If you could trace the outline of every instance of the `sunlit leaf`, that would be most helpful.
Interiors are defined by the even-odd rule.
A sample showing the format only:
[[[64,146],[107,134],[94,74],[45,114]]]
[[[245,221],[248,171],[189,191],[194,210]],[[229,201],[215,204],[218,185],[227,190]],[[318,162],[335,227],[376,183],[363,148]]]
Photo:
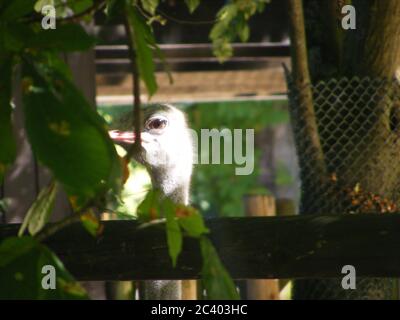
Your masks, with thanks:
[[[166,225],[167,239],[169,254],[171,258],[173,266],[176,266],[177,259],[182,249],[183,238],[182,233],[177,218],[175,214],[175,205],[168,199],[163,200],[163,207],[166,218]]]
[[[145,84],[149,94],[151,97],[158,89],[155,74],[154,51],[157,45],[150,27],[145,20],[140,14],[135,7],[128,5],[127,8],[127,15],[129,23],[132,29],[132,37],[131,41],[134,45],[136,56],[136,60],[140,75]]]
[[[23,234],[27,227],[29,232],[32,236],[33,235],[37,234],[44,226],[47,222],[53,210],[56,195],[57,191],[57,185],[53,182],[47,187],[42,190],[37,198],[28,211],[21,227],[18,234],[19,236],[23,235]]]
[[[214,300],[216,299],[221,300],[236,300],[240,298],[232,279],[221,262],[215,249],[210,240],[203,236],[200,241],[203,262],[202,273],[202,280],[206,293],[207,299]]]
[[[196,10],[200,3],[200,0],[185,0],[185,2],[190,12],[191,13],[192,13]]]
[[[141,0],[142,5],[145,10],[153,15],[154,15],[159,4],[159,0]]]
[[[101,234],[103,230],[104,226],[103,226],[98,218],[92,210],[89,210],[89,211],[82,215],[81,217],[81,221],[84,227],[91,235],[95,237]]]
[[[100,192],[104,192],[110,188],[117,189],[121,186],[121,171],[120,162],[114,146],[108,135],[105,125],[102,119],[90,106],[82,95],[66,77],[56,71],[48,69],[46,65],[24,63],[23,68],[23,77],[22,81],[25,116],[25,124],[30,142],[35,153],[40,161],[51,169],[56,179],[61,182],[69,195],[81,197],[85,199],[91,198]]]
[[[77,0],[73,1],[57,0],[38,0],[35,5],[34,8],[36,12],[41,13],[43,7],[48,5],[53,6],[56,10],[55,14],[57,18],[64,18],[71,14],[71,9],[75,14],[80,13],[84,10],[92,5],[93,0]]]
[[[238,37],[243,42],[248,40],[250,32],[250,29],[248,25],[248,20],[255,14],[264,10],[266,2],[267,4],[271,0],[261,0],[235,1],[231,0],[227,4],[223,6],[217,14],[217,20],[212,29],[209,36],[213,44],[213,53],[222,63],[233,55],[233,49],[231,43]]]
[[[137,215],[139,219],[143,222],[148,222],[154,220],[159,219],[162,217],[161,208],[161,195],[160,191],[156,190],[152,190],[147,193],[145,198],[138,207],[137,211]]]
[[[196,209],[186,207],[182,208],[183,207],[179,207],[175,210],[177,210],[178,221],[183,230],[185,230],[189,236],[198,238],[202,235],[209,233],[209,229],[205,226],[203,217],[202,217],[200,213],[195,210]],[[182,216],[182,213],[179,213],[179,210],[187,210],[185,211],[190,213],[187,215]]]
[[[39,13],[41,13],[43,7],[46,6],[50,5],[53,6],[55,5],[55,0],[37,0],[34,6],[34,10]]]

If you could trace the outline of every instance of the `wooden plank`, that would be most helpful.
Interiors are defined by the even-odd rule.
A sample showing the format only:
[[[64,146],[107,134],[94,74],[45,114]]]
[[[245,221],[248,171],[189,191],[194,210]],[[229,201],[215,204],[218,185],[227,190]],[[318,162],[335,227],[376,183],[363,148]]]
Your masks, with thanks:
[[[236,43],[232,44],[236,57],[290,57],[290,43],[277,43],[261,42],[259,43]],[[192,44],[160,44],[159,46],[166,58],[175,58],[214,57],[213,52],[213,48],[211,43],[194,43]],[[96,59],[114,59],[127,58],[129,54],[127,45],[100,45],[95,47]]]
[[[342,266],[350,264],[356,267],[357,277],[400,277],[400,214],[366,214],[364,215],[307,215],[287,217],[223,218],[206,221],[211,231],[211,238],[217,249],[223,262],[235,279],[267,278],[341,277]],[[78,279],[85,280],[175,279],[187,279],[200,278],[201,258],[197,239],[185,239],[183,250],[176,268],[172,268],[168,254],[164,228],[160,225],[138,230],[136,221],[106,221],[103,236],[96,239],[91,237],[80,225],[71,226],[50,239],[48,243],[64,262],[66,266]],[[0,226],[0,239],[15,234],[19,225]]]
[[[208,43],[180,44],[161,44],[160,47],[171,70],[199,71],[200,70],[228,70],[253,69],[268,65],[279,65],[286,61],[290,54],[290,45],[287,43],[237,43],[233,44],[235,55],[222,65],[213,54],[212,49],[212,45]],[[98,73],[120,73],[129,71],[130,64],[128,54],[128,49],[126,45],[102,45],[96,47],[96,69]],[[159,59],[155,59],[157,71],[164,71],[164,65]]]
[[[276,279],[249,279],[246,286],[247,288],[247,299],[252,300],[279,300],[279,281]],[[247,195],[245,198],[245,202],[246,212],[249,217],[269,217],[276,216],[276,202],[274,196],[264,195]]]

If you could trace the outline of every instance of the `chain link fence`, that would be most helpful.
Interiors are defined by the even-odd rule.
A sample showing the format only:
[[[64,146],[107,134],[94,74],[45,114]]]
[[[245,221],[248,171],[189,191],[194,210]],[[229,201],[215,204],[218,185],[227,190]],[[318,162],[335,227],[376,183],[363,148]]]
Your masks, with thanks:
[[[291,78],[287,73],[292,124],[300,168],[301,192],[300,212],[304,214],[379,213],[385,214],[398,211],[400,204],[400,87],[398,79],[344,78],[322,81],[299,90],[294,84]],[[365,279],[357,279],[357,290],[342,290],[341,279],[316,279],[296,281],[294,288],[294,298],[331,299],[389,299],[396,296],[397,281],[390,279]],[[312,108],[307,109],[307,93],[310,99]],[[318,132],[311,132],[313,127]]]

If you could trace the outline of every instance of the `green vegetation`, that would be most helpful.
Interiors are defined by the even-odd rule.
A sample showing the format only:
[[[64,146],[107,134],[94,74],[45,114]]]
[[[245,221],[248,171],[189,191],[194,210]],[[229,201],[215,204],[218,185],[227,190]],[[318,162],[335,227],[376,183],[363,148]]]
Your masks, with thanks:
[[[25,126],[29,142],[35,156],[53,175],[54,181],[40,193],[28,212],[19,236],[7,238],[0,243],[0,297],[37,299],[56,298],[87,298],[86,294],[69,274],[58,259],[42,242],[72,223],[80,222],[92,236],[101,234],[102,226],[95,213],[107,207],[109,198],[119,199],[122,186],[124,160],[119,156],[108,134],[105,120],[98,115],[73,82],[69,68],[60,56],[67,52],[83,51],[93,48],[97,40],[90,36],[78,22],[93,22],[95,11],[104,10],[110,20],[126,21],[126,30],[134,74],[145,84],[148,93],[152,96],[157,90],[154,57],[163,58],[154,38],[151,24],[157,21],[158,0],[0,0],[0,182],[2,182],[7,169],[13,164],[16,154],[16,144],[11,116],[12,112],[12,85],[17,78],[17,70],[21,77],[22,97]],[[178,214],[182,209],[178,206],[169,206],[169,210],[163,210],[159,216],[166,230],[172,263],[176,262],[185,235],[197,238],[200,242],[203,255],[203,279],[207,298],[238,298],[231,280],[207,236],[203,223],[203,217],[194,209],[186,208],[187,220],[182,219]],[[215,44],[222,43],[224,48],[236,38],[231,32],[246,41],[248,33],[247,20],[258,11],[263,10],[265,0],[230,0],[221,11],[212,38]],[[74,213],[63,220],[51,225],[46,223],[51,216],[56,190],[52,185],[59,185],[66,191]],[[57,285],[56,290],[46,291],[42,285],[43,271],[41,267],[47,264],[56,267]],[[57,12],[54,28],[44,29],[42,21],[51,18],[40,9],[45,5],[52,5]],[[196,0],[185,0],[189,12],[193,12],[201,2]],[[220,58],[228,57],[232,52],[216,50]],[[171,229],[185,233],[180,236],[171,236]],[[242,109],[239,113],[247,118],[248,112]],[[155,201],[149,208],[149,212],[158,205]],[[135,102],[140,102],[140,94],[135,94]],[[233,119],[240,120],[229,113],[224,116]],[[221,187],[221,193],[229,194],[228,190]],[[223,11],[230,11],[228,17]],[[137,111],[141,103],[136,103]]]

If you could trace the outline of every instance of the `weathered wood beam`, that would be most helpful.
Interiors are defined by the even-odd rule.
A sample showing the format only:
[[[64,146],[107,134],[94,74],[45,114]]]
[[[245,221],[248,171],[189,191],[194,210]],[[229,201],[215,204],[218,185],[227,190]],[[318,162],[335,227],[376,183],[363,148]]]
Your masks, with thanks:
[[[342,267],[349,264],[355,266],[358,277],[400,277],[400,214],[377,215],[361,215],[306,215],[291,217],[223,218],[206,221],[211,231],[211,238],[217,249],[223,262],[235,279],[266,278],[340,277]],[[201,258],[197,240],[187,238],[176,268],[172,268],[168,254],[164,230],[162,225],[139,229],[136,221],[106,221],[103,235],[95,240],[79,225],[72,226],[49,239],[48,244],[59,256],[71,272],[80,280],[174,279],[185,279],[198,278],[201,270]],[[0,229],[0,239],[16,234],[19,225],[2,225]]]

